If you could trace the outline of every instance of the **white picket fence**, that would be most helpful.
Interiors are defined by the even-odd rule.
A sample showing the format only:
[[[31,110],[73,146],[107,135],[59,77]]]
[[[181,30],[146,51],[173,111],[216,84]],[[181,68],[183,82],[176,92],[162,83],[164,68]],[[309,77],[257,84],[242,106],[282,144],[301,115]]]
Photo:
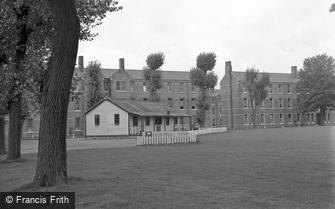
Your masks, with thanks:
[[[225,132],[227,131],[226,127],[222,127],[218,128],[209,128],[205,129],[188,131],[168,132],[153,132],[151,136],[146,136],[144,132],[142,136],[137,136],[137,145],[148,145],[167,144],[188,143],[194,143],[197,141],[195,136],[199,135]]]
[[[195,130],[189,131],[196,134],[197,135],[211,134],[214,133],[222,133],[227,131],[227,128],[225,127],[220,127],[216,128],[208,128],[197,130]]]
[[[137,145],[143,145],[162,144],[170,144],[183,143],[187,143],[196,142],[196,135],[187,131],[181,131],[179,132],[153,132],[151,136],[146,136],[144,133],[142,136],[138,136],[137,139]]]

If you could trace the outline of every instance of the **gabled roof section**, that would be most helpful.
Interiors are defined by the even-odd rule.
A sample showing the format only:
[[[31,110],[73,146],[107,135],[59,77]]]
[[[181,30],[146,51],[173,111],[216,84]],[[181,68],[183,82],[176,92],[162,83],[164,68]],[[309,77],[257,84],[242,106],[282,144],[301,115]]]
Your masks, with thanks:
[[[120,108],[126,112],[141,116],[191,116],[175,109],[171,108],[164,104],[156,102],[139,101],[133,100],[116,100],[108,98],[105,98],[102,100],[84,114],[88,114],[90,112],[102,103],[102,102],[107,101],[112,103]]]
[[[297,78],[293,78],[290,73],[267,73],[270,77],[270,82],[281,83],[295,83],[299,81],[299,79]],[[245,76],[246,72],[233,71],[232,74],[234,76],[239,80],[243,81]]]
[[[162,70],[162,80],[181,80],[185,81],[186,80],[190,80],[190,75],[188,71],[170,71]],[[143,74],[142,70],[132,69],[126,69],[125,71],[134,79],[143,80]],[[112,76],[114,73],[118,71],[118,69],[108,69],[104,68],[103,70],[102,68],[102,74],[104,78],[108,78]]]

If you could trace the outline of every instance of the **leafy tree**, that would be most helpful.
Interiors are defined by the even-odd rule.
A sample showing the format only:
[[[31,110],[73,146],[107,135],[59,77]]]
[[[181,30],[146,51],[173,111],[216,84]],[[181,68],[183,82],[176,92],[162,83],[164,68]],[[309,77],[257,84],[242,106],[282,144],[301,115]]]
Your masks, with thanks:
[[[102,99],[103,99],[102,79],[101,66],[100,62],[96,61],[91,61],[86,69],[85,74],[85,79],[86,83],[85,86],[87,87],[86,94],[86,106],[88,110],[92,107]]]
[[[268,93],[267,90],[267,85],[268,87],[270,82],[269,78],[269,74],[265,73],[260,74],[258,69],[254,68],[247,68],[244,80],[244,85],[247,90],[250,104],[252,111],[252,115],[251,117],[254,128],[256,127],[257,109],[260,104],[266,99]]]
[[[0,43],[0,52],[4,52],[10,62],[8,65],[10,69],[6,76],[10,81],[6,87],[10,89],[7,95],[9,107],[9,149],[7,159],[15,159],[20,158],[20,146],[22,123],[21,119],[22,117],[21,107],[22,101],[22,93],[26,85],[26,81],[30,82],[32,78],[22,76],[28,74],[29,76],[30,72],[40,72],[24,67],[30,65],[35,62],[26,56],[31,52],[40,54],[39,58],[48,61],[52,47],[55,30],[49,4],[45,1],[39,0],[4,0],[0,2]],[[123,7],[117,7],[117,2],[113,0],[90,0],[84,1],[78,0],[76,3],[81,29],[80,38],[83,40],[92,40],[97,34],[91,33],[90,28],[100,25],[107,12],[117,11]],[[43,82],[46,78],[46,74],[40,71],[42,78],[42,82],[39,82],[37,88],[43,86]],[[48,54],[46,57],[44,54]]]
[[[306,58],[303,64],[303,68],[299,72],[299,76],[300,80],[297,84],[296,89],[298,97],[298,104],[302,112],[315,111],[320,110],[321,121],[320,125],[324,125],[325,117],[325,113],[328,108],[335,108],[335,59],[327,54],[321,54],[313,57]]]
[[[192,84],[198,87],[199,87],[200,91],[199,97],[197,105],[197,110],[196,117],[198,124],[199,122],[200,127],[204,127],[205,125],[205,120],[206,112],[209,108],[208,99],[208,90],[210,89],[214,89],[217,83],[218,79],[217,75],[212,71],[214,69],[216,62],[216,54],[214,53],[202,53],[197,56],[196,63],[196,67],[191,69],[190,72],[190,79]]]
[[[52,18],[52,26],[56,35],[52,37],[52,47],[50,59],[48,61],[48,68],[43,85],[41,101],[41,114],[37,165],[34,180],[35,184],[42,186],[51,186],[61,182],[67,182],[66,149],[66,130],[67,112],[71,85],[77,53],[78,43],[80,36],[80,24],[78,16],[81,17],[79,10],[77,14],[76,2],[73,0],[47,0]],[[85,18],[92,15],[87,11],[93,11],[93,14],[100,13],[96,16],[103,18],[105,13],[109,11],[117,11],[119,8],[114,5],[118,4],[114,0],[103,1],[90,0],[84,9],[86,12]],[[91,23],[89,19],[84,19],[88,25]],[[108,4],[101,3],[106,1]],[[90,32],[89,28],[86,32]]]
[[[149,97],[151,101],[159,101],[159,96],[157,91],[161,88],[162,88],[160,67],[164,64],[164,58],[165,60],[164,53],[161,52],[157,53],[149,54],[146,60],[147,65],[143,70],[143,74],[144,78],[147,82],[148,86],[147,87],[149,91],[150,95],[150,97]]]

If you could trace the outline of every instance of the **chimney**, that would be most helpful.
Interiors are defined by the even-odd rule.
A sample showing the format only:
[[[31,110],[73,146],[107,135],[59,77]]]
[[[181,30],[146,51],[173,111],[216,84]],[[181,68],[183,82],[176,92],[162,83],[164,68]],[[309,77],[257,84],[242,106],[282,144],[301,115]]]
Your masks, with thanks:
[[[225,64],[225,75],[228,75],[231,70],[232,72],[232,68],[231,61],[226,61]]]
[[[78,56],[78,67],[79,69],[83,69],[84,67],[84,57],[82,56]]]
[[[119,61],[119,70],[125,70],[124,58],[120,58]]]
[[[293,78],[297,78],[297,66],[292,66],[291,69],[291,77]]]

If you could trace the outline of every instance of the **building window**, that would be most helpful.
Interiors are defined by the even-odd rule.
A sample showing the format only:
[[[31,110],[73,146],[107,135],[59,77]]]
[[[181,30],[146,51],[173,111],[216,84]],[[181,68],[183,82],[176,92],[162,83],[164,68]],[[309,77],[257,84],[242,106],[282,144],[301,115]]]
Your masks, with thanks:
[[[314,113],[311,113],[311,121],[314,122]]]
[[[166,119],[166,125],[169,126],[170,124],[170,118],[168,116]]]
[[[270,93],[272,93],[272,87],[271,83],[268,87],[269,94]]]
[[[265,108],[265,101],[262,101],[260,104],[261,108]]]
[[[180,92],[184,91],[184,85],[181,81],[181,83],[179,83],[179,90]]]
[[[135,100],[135,98],[133,97],[131,97],[131,100]]]
[[[174,120],[174,124],[178,124],[178,117],[175,117]]]
[[[133,126],[138,126],[138,117],[137,116],[133,116]]]
[[[126,81],[116,81],[116,90],[119,91],[126,91]]]
[[[270,108],[274,108],[273,98],[269,98]]]
[[[215,108],[212,108],[212,113],[211,111],[212,115],[215,115]]]
[[[301,117],[299,113],[297,115],[297,122],[300,122],[301,121]]]
[[[96,114],[94,117],[95,121],[95,126],[99,126],[100,124],[100,115]]]
[[[191,98],[191,101],[195,101],[195,98]]]
[[[243,93],[247,93],[247,88],[245,87],[243,87]]]
[[[145,92],[147,91],[146,83],[143,82],[142,86],[143,84],[142,88],[142,91]]]
[[[28,130],[32,130],[33,128],[33,119],[29,118],[27,121],[27,128]]]
[[[197,108],[193,105],[192,108],[194,110]]]
[[[180,98],[180,109],[184,109],[184,98]]]
[[[143,98],[143,101],[147,101],[147,98]]]
[[[265,118],[264,114],[261,114],[261,124],[265,124]]]
[[[109,91],[109,89],[110,79],[106,78],[104,78],[103,81],[103,85],[104,91]]]
[[[216,126],[215,121],[215,119],[211,120],[213,121],[212,124],[213,122],[212,126],[215,127]]]
[[[220,118],[220,125],[223,125],[223,120],[224,119]]]
[[[327,121],[330,122],[331,120],[331,114],[329,113],[327,113]]]
[[[168,84],[168,91],[172,91],[172,83],[170,81]]]
[[[212,104],[215,104],[215,98],[210,99],[212,100]]]
[[[150,117],[145,117],[145,125],[148,126],[150,125]]]
[[[288,100],[288,108],[292,108],[292,101],[289,97]]]
[[[279,108],[283,108],[283,102],[282,98],[279,98]]]
[[[274,121],[274,116],[275,115],[271,114],[270,113],[269,118],[270,123],[272,123],[273,125]]]
[[[172,101],[172,98],[168,98],[168,101]]]
[[[75,100],[74,109],[76,111],[80,111],[80,104],[78,99]]]
[[[191,91],[194,92],[195,92],[195,87],[192,83],[191,85]]]
[[[81,118],[77,117],[75,119],[75,130],[79,130],[80,128],[80,119]]]
[[[118,114],[114,114],[114,123],[117,127],[120,123],[120,115]]]
[[[248,108],[248,105],[247,98],[244,98],[243,101],[243,106],[244,108]]]
[[[280,84],[278,84],[278,92],[282,92],[282,85]]]
[[[291,93],[290,85],[288,83],[287,88],[287,92],[290,93]]]
[[[283,114],[279,114],[279,121],[282,125],[284,122]]]
[[[288,122],[291,123],[292,123],[292,114],[288,114]]]
[[[244,124],[247,125],[249,124],[248,117],[248,115],[246,113],[244,116]]]
[[[219,109],[220,114],[222,114],[222,108]]]

